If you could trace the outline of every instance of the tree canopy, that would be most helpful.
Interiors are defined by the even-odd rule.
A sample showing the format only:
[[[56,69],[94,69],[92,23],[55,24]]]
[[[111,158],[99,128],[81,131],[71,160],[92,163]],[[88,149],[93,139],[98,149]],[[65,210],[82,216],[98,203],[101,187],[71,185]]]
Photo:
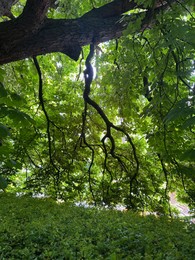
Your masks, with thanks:
[[[0,0],[0,119],[0,166],[1,170],[0,181],[0,189],[15,192],[40,193],[68,201],[85,201],[90,204],[112,206],[119,204],[125,205],[129,209],[144,211],[170,212],[169,195],[173,191],[193,209],[195,200],[195,128],[195,85],[194,81],[195,41],[195,13],[193,0],[167,1],[90,0],[78,1],[20,0],[7,2]]]

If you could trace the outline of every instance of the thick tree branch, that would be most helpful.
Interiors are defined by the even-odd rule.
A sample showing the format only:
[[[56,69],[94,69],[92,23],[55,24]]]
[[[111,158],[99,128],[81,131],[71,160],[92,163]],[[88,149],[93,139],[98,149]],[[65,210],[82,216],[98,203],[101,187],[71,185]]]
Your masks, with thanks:
[[[13,20],[0,23],[0,29],[2,34],[0,34],[0,42],[6,32],[6,36],[5,40],[9,38],[12,34],[16,39],[18,39],[22,40],[22,37],[26,38],[28,36],[27,35],[35,33],[42,25],[46,17],[46,14],[48,10],[50,4],[50,0],[28,0],[24,8],[23,12],[18,18]],[[15,32],[17,32],[19,36],[17,36]]]
[[[22,22],[26,22],[27,25],[28,23],[28,29],[30,26],[31,30],[36,30],[40,27],[44,20],[46,16],[46,14],[50,5],[50,0],[28,0],[25,7],[23,12],[19,18]]]
[[[0,23],[0,64],[7,63],[39,55],[55,52],[61,52],[67,54],[71,59],[78,60],[82,46],[90,44],[95,41],[95,43],[104,42],[113,39],[119,38],[124,30],[130,22],[134,22],[141,14],[132,15],[125,19],[121,19],[124,12],[135,8],[138,6],[132,1],[130,2],[126,0],[117,0],[96,9],[92,10],[83,16],[77,19],[68,20],[60,19],[46,19],[45,15],[49,6],[49,0],[28,0],[26,6],[22,15],[11,21]],[[155,20],[155,16],[162,10],[167,8],[169,4],[161,3],[163,4],[153,10],[151,18],[150,16],[151,10],[145,10],[146,15],[143,21],[142,29],[148,28]],[[172,2],[175,0],[171,0],[168,2]]]

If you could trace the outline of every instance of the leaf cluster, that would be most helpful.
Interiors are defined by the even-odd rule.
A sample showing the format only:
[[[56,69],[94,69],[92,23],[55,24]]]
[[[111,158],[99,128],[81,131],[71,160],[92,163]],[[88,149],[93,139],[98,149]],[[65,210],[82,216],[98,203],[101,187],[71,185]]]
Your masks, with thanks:
[[[179,259],[194,259],[195,253],[193,246],[195,242],[195,233],[194,224],[176,219],[170,219],[166,217],[143,216],[130,212],[122,212],[114,210],[104,210],[91,208],[77,207],[70,204],[63,203],[58,204],[50,199],[34,199],[27,196],[19,197],[8,195],[0,194],[1,205],[0,212],[1,225],[0,226],[0,255],[1,259]]]

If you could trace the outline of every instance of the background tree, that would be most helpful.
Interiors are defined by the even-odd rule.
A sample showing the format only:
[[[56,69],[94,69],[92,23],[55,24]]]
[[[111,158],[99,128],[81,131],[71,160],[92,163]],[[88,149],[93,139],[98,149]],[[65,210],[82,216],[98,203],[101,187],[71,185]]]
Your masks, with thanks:
[[[121,203],[127,207],[139,210],[159,211],[164,213],[169,212],[169,192],[174,191],[193,208],[195,195],[194,183],[195,175],[194,125],[195,121],[194,112],[194,13],[192,1],[121,1],[82,1],[56,1],[51,8],[48,0],[21,0],[12,6],[12,13],[15,18],[10,20],[3,16],[0,25],[0,63],[4,64],[0,71],[0,114],[2,121],[0,128],[1,144],[0,151],[2,175],[0,181],[4,190],[6,179],[9,184],[7,190],[39,192],[69,201],[85,201],[99,205],[111,206]]]

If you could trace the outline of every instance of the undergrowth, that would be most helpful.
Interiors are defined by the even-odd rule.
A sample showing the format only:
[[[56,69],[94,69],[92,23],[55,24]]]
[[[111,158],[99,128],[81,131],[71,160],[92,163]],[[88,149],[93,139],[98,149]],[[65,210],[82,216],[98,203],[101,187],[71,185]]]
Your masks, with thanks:
[[[64,259],[108,259],[112,260],[129,259],[145,259],[149,260],[158,259],[162,259],[173,260],[177,259],[186,260],[195,259],[195,225],[191,223],[177,219],[171,219],[167,217],[143,216],[130,212],[123,212],[112,210],[104,210],[89,208],[78,207],[65,203],[59,204],[49,199],[41,199],[26,197],[17,197],[7,194],[0,194],[0,260],[35,259],[55,259],[59,260]]]

